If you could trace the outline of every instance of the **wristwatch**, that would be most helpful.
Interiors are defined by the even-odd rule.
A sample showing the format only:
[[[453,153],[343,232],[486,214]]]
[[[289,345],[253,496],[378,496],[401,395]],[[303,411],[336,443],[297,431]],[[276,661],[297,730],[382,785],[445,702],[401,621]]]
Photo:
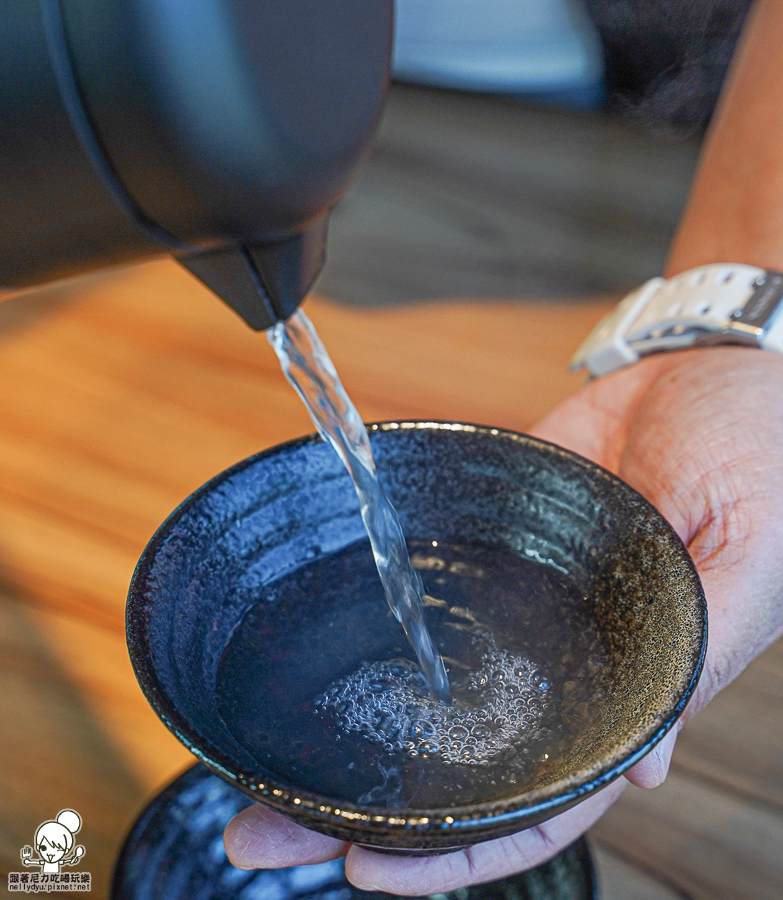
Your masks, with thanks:
[[[630,364],[651,353],[715,344],[738,344],[758,347],[783,354],[783,273],[739,264],[712,264],[692,269],[670,279],[653,278],[625,297],[614,311],[600,322],[574,355],[571,366],[574,371],[585,367],[595,376],[603,375]]]

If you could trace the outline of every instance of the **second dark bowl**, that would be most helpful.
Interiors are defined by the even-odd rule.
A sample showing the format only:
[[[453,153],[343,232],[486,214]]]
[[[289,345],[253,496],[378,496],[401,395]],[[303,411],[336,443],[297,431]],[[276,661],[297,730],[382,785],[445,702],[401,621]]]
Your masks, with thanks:
[[[706,649],[706,608],[699,578],[685,547],[661,515],[628,485],[587,460],[552,445],[512,432],[456,423],[406,422],[371,426],[371,440],[383,486],[397,508],[409,541],[438,541],[504,550],[567,574],[596,630],[606,660],[607,688],[591,727],[549,762],[538,781],[513,796],[439,809],[390,809],[352,803],[306,788],[264,767],[230,732],[219,712],[216,691],[219,663],[238,624],[278,580],[307,567],[313,558],[341,550],[365,538],[351,484],[333,450],[312,436],[252,457],[221,474],[188,498],[157,531],[141,558],[131,586],[127,611],[128,646],[136,675],[150,703],[167,726],[203,763],[257,800],[309,827],[348,841],[386,849],[438,852],[499,837],[537,824],[570,807],[614,779],[652,749],[679,717],[696,685]]]

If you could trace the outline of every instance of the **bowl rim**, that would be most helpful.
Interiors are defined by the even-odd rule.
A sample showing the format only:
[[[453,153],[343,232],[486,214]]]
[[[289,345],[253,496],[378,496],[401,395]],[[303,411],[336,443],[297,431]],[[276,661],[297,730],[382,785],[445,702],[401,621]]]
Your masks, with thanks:
[[[602,478],[645,506],[664,528],[680,555],[690,578],[701,620],[701,638],[697,653],[691,653],[692,665],[688,683],[672,705],[662,710],[649,726],[632,739],[625,740],[585,782],[577,775],[510,797],[453,807],[395,810],[356,804],[300,789],[279,776],[265,774],[262,779],[256,774],[245,771],[202,736],[175,707],[154,670],[147,637],[146,597],[143,586],[159,549],[177,522],[206,495],[226,480],[262,460],[289,453],[304,445],[324,443],[318,433],[302,436],[263,450],[221,471],[184,499],[157,529],[143,551],[131,578],[126,609],[126,639],[133,670],[145,697],[164,724],[199,761],[264,804],[286,815],[294,814],[324,832],[332,828],[368,839],[368,832],[383,832],[389,840],[397,832],[448,830],[458,840],[457,833],[517,822],[522,829],[529,818],[538,821],[555,814],[558,807],[569,807],[613,781],[648,753],[676,723],[694,692],[703,668],[707,645],[707,604],[696,566],[678,534],[658,510],[635,489],[599,464],[550,442],[507,429],[461,422],[428,419],[384,421],[366,424],[370,435],[382,432],[401,432],[421,430],[463,432],[501,437],[561,457]]]

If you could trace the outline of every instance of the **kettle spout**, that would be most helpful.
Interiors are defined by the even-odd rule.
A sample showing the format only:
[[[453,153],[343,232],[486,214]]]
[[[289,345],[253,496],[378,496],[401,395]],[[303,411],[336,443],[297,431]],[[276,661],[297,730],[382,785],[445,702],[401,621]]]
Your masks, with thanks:
[[[254,330],[265,330],[286,319],[297,309],[311,288],[324,264],[327,226],[327,217],[323,216],[300,233],[279,240],[245,244],[178,257],[178,261],[228,305]]]

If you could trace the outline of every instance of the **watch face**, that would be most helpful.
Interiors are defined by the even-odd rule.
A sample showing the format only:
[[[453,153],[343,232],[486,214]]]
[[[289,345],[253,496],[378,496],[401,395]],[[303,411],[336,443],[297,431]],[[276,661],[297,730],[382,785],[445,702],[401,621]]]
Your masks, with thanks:
[[[767,326],[778,307],[783,296],[783,274],[770,271],[758,277],[751,283],[754,289],[752,294],[743,307],[735,309],[731,316],[732,325],[739,324],[746,326],[760,333]]]

